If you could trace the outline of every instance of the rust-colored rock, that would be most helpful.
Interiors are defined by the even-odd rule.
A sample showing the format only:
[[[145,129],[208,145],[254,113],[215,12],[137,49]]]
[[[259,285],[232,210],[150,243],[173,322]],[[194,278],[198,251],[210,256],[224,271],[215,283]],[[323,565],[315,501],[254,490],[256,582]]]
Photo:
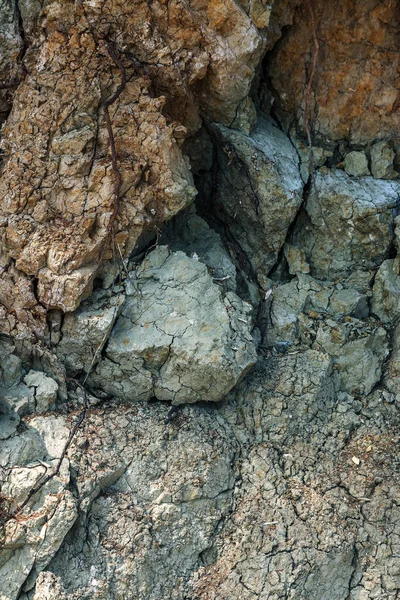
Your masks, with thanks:
[[[307,0],[300,4],[295,13],[292,27],[288,29],[266,65],[266,72],[275,94],[275,110],[287,128],[299,122],[303,129],[307,85],[310,79],[315,48],[311,16],[309,6],[313,9],[316,35],[319,46],[318,58],[310,96],[310,107],[315,133],[329,140],[347,139],[353,144],[365,144],[375,139],[385,139],[400,135],[400,113],[397,101],[400,92],[399,65],[399,35],[400,31],[399,4],[394,0],[354,2],[350,0],[329,3],[323,0]]]

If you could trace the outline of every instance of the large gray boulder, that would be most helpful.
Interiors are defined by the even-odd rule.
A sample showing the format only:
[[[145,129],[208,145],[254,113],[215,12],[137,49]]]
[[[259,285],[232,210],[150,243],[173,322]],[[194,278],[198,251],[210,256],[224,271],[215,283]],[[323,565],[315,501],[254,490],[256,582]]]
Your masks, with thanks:
[[[332,279],[346,275],[355,270],[366,271],[377,268],[388,255],[394,237],[394,209],[398,206],[400,191],[400,184],[396,182],[380,180],[369,177],[354,179],[342,171],[332,171],[323,168],[316,176],[304,211],[298,220],[293,235],[292,244],[303,250],[310,265],[312,276],[322,279]]]
[[[104,358],[97,364],[88,381],[91,386],[128,401],[147,400],[153,397],[177,404],[201,401],[220,401],[256,361],[256,353],[250,332],[251,328],[250,306],[242,301],[232,291],[224,295],[221,287],[215,284],[205,265],[195,258],[190,258],[181,252],[172,253],[163,245],[150,253],[136,274],[136,279],[127,284],[127,298],[103,352]]]
[[[303,183],[300,175],[298,154],[286,135],[265,118],[260,118],[250,135],[221,125],[216,125],[212,128],[218,140],[218,157],[219,169],[216,193],[216,209],[231,235],[245,254],[261,285],[263,285],[270,270],[275,263],[290,226],[302,202]]]

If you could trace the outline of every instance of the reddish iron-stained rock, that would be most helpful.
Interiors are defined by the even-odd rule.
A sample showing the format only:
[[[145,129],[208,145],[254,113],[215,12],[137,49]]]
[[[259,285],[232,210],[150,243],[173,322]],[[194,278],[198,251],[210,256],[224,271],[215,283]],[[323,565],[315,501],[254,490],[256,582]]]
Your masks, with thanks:
[[[400,24],[398,3],[392,0],[355,2],[348,0],[329,2],[322,0],[307,0],[299,5],[294,15],[293,26],[288,29],[268,61],[265,70],[275,94],[275,110],[287,128],[298,123],[304,128],[305,95],[312,69],[312,64],[315,48],[311,15],[309,7],[313,7],[316,37],[319,45],[318,59],[310,96],[310,112],[313,116],[315,133],[331,140],[348,139],[352,144],[367,143],[373,140],[400,136],[400,117],[399,42]]]

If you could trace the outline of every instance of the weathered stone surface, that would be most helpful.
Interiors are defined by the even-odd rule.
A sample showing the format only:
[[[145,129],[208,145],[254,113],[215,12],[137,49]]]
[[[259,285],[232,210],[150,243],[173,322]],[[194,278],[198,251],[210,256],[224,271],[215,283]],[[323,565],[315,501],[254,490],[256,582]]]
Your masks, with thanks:
[[[0,413],[0,440],[5,440],[11,437],[16,431],[20,422],[19,414],[14,412],[6,413],[4,410],[4,406],[2,406],[2,410]]]
[[[398,560],[400,553],[398,453],[400,344],[396,326],[399,230],[399,183],[364,176],[365,158],[371,158],[375,177],[391,178],[399,165],[396,63],[398,22],[393,1],[334,5],[296,0],[230,0],[140,3],[19,0],[7,43],[23,29],[24,47],[14,67],[23,77],[4,131],[0,170],[0,329],[14,335],[14,342],[0,338],[0,600],[292,600],[396,600],[400,587]],[[110,110],[122,183],[118,212],[103,101],[121,89]],[[305,94],[313,63],[312,5],[320,51],[310,92],[310,127],[313,161],[304,135]],[[3,525],[5,518],[53,468],[66,452],[59,474],[33,495],[23,512]],[[262,117],[256,124],[254,107],[271,109],[288,136]],[[260,56],[284,33],[266,62],[265,78],[261,73]],[[180,210],[193,200],[192,171],[200,193],[196,208]],[[0,72],[11,56],[0,35]],[[8,19],[15,6],[10,0],[0,20]],[[256,359],[254,344],[261,344],[256,368],[245,372]],[[126,70],[127,87],[118,88]],[[326,171],[333,165],[348,172]],[[158,398],[181,406],[164,406]],[[212,405],[197,400],[220,400]]]
[[[0,390],[3,388],[7,388],[19,382],[22,375],[21,360],[14,352],[15,347],[11,340],[5,337],[0,336]]]
[[[214,281],[232,291],[236,291],[236,269],[227,251],[223,245],[219,234],[209,227],[206,222],[196,214],[192,205],[187,211],[183,211],[167,224],[164,229],[160,240],[162,244],[166,244],[174,251],[182,251],[191,257],[197,259],[206,264]]]
[[[396,557],[399,531],[398,510],[392,500],[400,490],[392,465],[396,464],[398,415],[393,403],[386,403],[379,389],[362,402],[347,394],[336,394],[332,358],[316,350],[302,350],[294,354],[263,359],[224,404],[209,409],[197,405],[186,406],[168,426],[163,425],[169,408],[158,404],[122,405],[109,403],[89,412],[83,429],[78,432],[69,454],[80,508],[77,523],[49,564],[43,567],[49,556],[46,541],[36,569],[48,568],[47,574],[30,576],[31,552],[22,553],[20,548],[6,558],[11,570],[18,558],[18,581],[26,590],[21,599],[94,600],[145,600],[197,598],[242,599],[296,595],[307,597],[357,600],[363,591],[365,600],[387,595],[396,585]],[[62,420],[38,416],[21,433],[20,448],[32,427],[47,447],[48,460],[58,454],[69,433]],[[7,579],[0,579],[0,585],[8,585],[3,599],[16,599]],[[391,574],[384,579],[375,576],[389,568]],[[16,469],[15,482],[21,482],[22,469]],[[59,545],[50,536],[51,519],[46,530],[55,548]],[[31,527],[35,517],[27,515],[26,528]],[[30,447],[30,461],[38,454]],[[20,537],[23,549],[32,548]],[[31,481],[24,470],[24,485]]]
[[[359,320],[368,317],[369,311],[366,296],[353,288],[345,288],[340,284],[335,285],[329,282],[319,281],[308,275],[300,274],[290,282],[276,287],[272,292],[269,322],[265,333],[268,345],[273,345],[277,343],[290,343],[295,341],[299,334],[299,317],[303,312],[319,318],[331,316],[341,320],[345,317],[353,316]]]
[[[177,404],[200,401],[218,401],[229,392],[239,379],[255,363],[256,355],[250,332],[251,326],[250,306],[245,304],[231,291],[224,296],[220,287],[214,284],[204,264],[179,252],[171,254],[167,247],[160,247],[149,254],[127,289],[127,299],[113,329],[104,352],[104,359],[98,364],[88,380],[91,384],[123,399],[131,401],[144,400],[154,397]]]
[[[6,411],[9,411],[14,414],[23,415],[34,412],[35,410],[35,400],[34,391],[28,387],[23,383],[18,383],[20,384],[11,387],[2,392],[2,398],[1,396],[2,405]]]
[[[293,236],[292,243],[304,251],[311,268],[311,275],[321,279],[332,279],[346,275],[357,269],[367,271],[378,267],[388,255],[394,236],[394,209],[398,207],[400,188],[399,183],[376,180],[371,177],[352,179],[342,171],[323,170],[318,173],[303,213],[297,221]]]
[[[15,264],[22,278],[29,276],[38,279],[38,297],[28,313],[43,307],[72,311],[89,294],[100,262],[111,257],[111,227],[120,252],[126,257],[135,245],[193,200],[195,192],[190,171],[179,147],[186,135],[194,133],[201,124],[200,107],[209,118],[229,123],[235,118],[237,106],[248,94],[253,77],[266,45],[276,38],[275,26],[271,24],[271,40],[261,33],[243,9],[232,0],[223,0],[213,3],[158,3],[149,5],[141,2],[104,6],[101,1],[76,3],[70,1],[45,4],[21,2],[21,17],[31,43],[26,59],[27,72],[16,94],[13,108],[3,131],[2,148],[6,158],[0,182],[1,206],[1,245],[5,264]],[[113,167],[104,103],[113,96],[114,100],[109,109],[117,160]],[[8,314],[10,308],[5,304],[4,331],[15,334],[17,325]],[[13,2],[4,19],[14,30],[18,25]],[[270,9],[263,9],[264,17],[251,10],[260,26],[269,26]],[[120,199],[116,200],[116,166],[121,176]],[[27,320],[25,330],[32,331],[32,323]],[[2,281],[7,282],[7,273],[2,273]],[[46,325],[42,319],[40,334]]]
[[[215,561],[199,569],[193,576],[191,582],[196,590],[195,598],[236,599],[302,597],[348,599],[380,597],[397,586],[397,578],[391,575],[383,581],[375,576],[386,562],[395,564],[384,524],[395,522],[398,512],[389,499],[399,481],[394,484],[387,462],[383,474],[381,459],[388,452],[393,458],[396,450],[389,450],[393,437],[396,411],[383,403],[378,394],[369,398],[369,406],[364,408],[354,398],[342,396],[336,403],[331,380],[329,362],[323,354],[308,352],[264,361],[235,392],[236,418],[231,416],[227,406],[224,413],[238,431],[244,421],[258,443],[252,447],[240,469],[240,478],[235,489],[235,513],[216,540]],[[357,467],[351,457],[360,458]],[[395,594],[387,593],[394,600]]]
[[[310,92],[310,129],[329,143],[346,139],[352,144],[369,143],[374,140],[398,137],[400,114],[395,103],[398,96],[398,66],[394,57],[397,53],[399,24],[397,3],[391,2],[376,2],[372,0],[356,4],[351,0],[328,4],[325,0],[315,0],[310,4],[306,2],[300,3],[296,9],[291,26],[286,29],[285,34],[265,65],[265,71],[274,92],[274,110],[286,128],[300,128],[304,131],[304,113],[307,87],[310,79],[315,50],[313,26],[314,22],[319,48],[316,71]],[[310,5],[314,14],[312,19]]]
[[[37,413],[46,412],[54,408],[55,403],[57,399],[58,385],[56,381],[39,371],[30,370],[24,378],[25,383],[33,392],[34,396],[35,412]]]
[[[394,151],[387,142],[379,142],[373,145],[370,152],[371,154],[371,168],[372,174],[375,178],[388,179],[395,179],[399,177],[399,173],[394,170],[393,166],[395,155]]]
[[[247,135],[249,135],[256,125],[257,121],[257,115],[255,106],[251,99],[247,97],[240,103],[237,110],[235,119],[232,122],[232,127],[238,129]]]
[[[60,360],[67,368],[71,375],[75,376],[83,372],[87,374],[97,363],[101,357],[101,353],[111,333],[112,328],[119,314],[125,298],[124,293],[116,293],[110,297],[109,292],[95,291],[89,301],[84,303],[74,312],[65,316],[61,331],[62,337],[55,350]]]
[[[278,253],[284,242],[289,227],[302,201],[303,184],[300,176],[298,155],[287,137],[269,121],[264,118],[259,118],[257,125],[249,137],[241,132],[221,126],[214,126],[219,145],[218,157],[219,163],[218,185],[216,199],[216,210],[232,236],[239,243],[262,287],[270,270],[276,261]]]
[[[397,258],[384,261],[376,274],[373,287],[373,292],[371,306],[371,311],[381,319],[385,323],[390,323],[396,320],[400,315],[400,288],[399,261]]]
[[[366,156],[364,152],[356,151],[352,151],[346,155],[344,162],[344,167],[347,174],[351,176],[361,177],[371,175],[368,167],[368,162]]]
[[[2,2],[0,17],[0,126],[7,116],[11,106],[12,95],[18,84],[18,80],[21,74],[18,59],[23,50],[23,41],[20,34],[18,19],[18,2],[15,0],[9,0],[6,2]]]
[[[314,347],[321,349],[332,357],[335,368],[334,380],[337,390],[349,393],[353,395],[368,395],[377,383],[381,380],[383,365],[389,353],[387,335],[386,331],[380,327],[373,327],[367,328],[360,323],[348,321],[342,324],[330,320],[319,325],[316,335]]]
[[[289,272],[292,276],[298,273],[306,273],[306,274],[310,272],[310,267],[306,260],[304,252],[300,249],[293,246],[289,244],[285,244],[284,249],[284,254],[287,261],[288,262]]]
[[[24,583],[27,590],[33,586],[38,573],[45,568],[58,549],[77,516],[76,501],[68,488],[70,478],[68,461],[65,460],[59,474],[48,482],[30,501],[25,510],[25,516],[19,520],[11,519],[3,527],[3,536],[0,551],[0,596],[2,600],[16,600]],[[39,439],[44,440],[46,449],[43,454],[43,446],[30,446],[29,466],[21,466],[15,463],[16,457],[10,456],[11,462],[3,463],[3,472],[8,474],[2,481],[1,491],[3,501],[10,511],[16,508],[16,504],[23,502],[31,488],[40,482],[49,469],[54,469],[58,460],[53,459],[60,456],[60,451],[65,445],[68,429],[59,426],[57,419],[52,418],[52,424],[45,435],[46,423],[45,418],[41,418]],[[56,446],[49,441],[49,436],[57,436]],[[59,452],[53,452],[57,446]],[[24,440],[18,439],[20,444]]]
[[[64,588],[59,578],[52,573],[44,571],[37,576],[35,588],[35,593],[32,600],[67,600]]]
[[[180,598],[185,580],[211,546],[222,519],[231,506],[235,472],[232,467],[239,446],[235,437],[228,434],[224,421],[215,420],[215,415],[195,407],[185,407],[180,417],[180,425],[166,428],[163,423],[168,411],[167,406],[141,405],[102,409],[89,418],[91,437],[89,454],[81,450],[86,434],[78,435],[72,466],[78,474],[76,484],[82,507],[81,517],[73,535],[68,536],[65,546],[48,568],[60,578],[70,600],[85,598],[134,598],[152,600],[163,598]],[[89,478],[87,466],[88,459],[92,464]]]
[[[33,282],[20,271],[11,265],[10,267],[0,267],[0,275],[1,279],[0,290],[0,333],[13,334],[14,337],[23,335],[34,340],[41,336],[45,328],[46,318],[46,311],[37,301],[35,296]]]
[[[299,275],[296,279],[273,290],[269,316],[267,318],[266,329],[263,333],[263,346],[272,347],[279,352],[293,351],[300,343],[325,353],[330,357],[334,368],[334,373],[332,377],[336,391],[359,395],[368,395],[381,379],[383,365],[389,354],[387,332],[372,319],[367,319],[369,312],[366,297],[353,288],[344,288],[341,284],[335,285],[318,281],[307,275]]]
[[[309,181],[311,173],[316,169],[325,165],[326,161],[333,156],[333,152],[326,148],[320,146],[312,145],[310,150],[308,143],[305,143],[295,135],[291,135],[290,140],[296,148],[301,162],[300,171],[304,184],[305,184]]]
[[[389,361],[384,375],[384,383],[387,389],[396,396],[396,402],[400,404],[400,326],[397,324],[393,331],[392,335],[391,344],[392,348]]]

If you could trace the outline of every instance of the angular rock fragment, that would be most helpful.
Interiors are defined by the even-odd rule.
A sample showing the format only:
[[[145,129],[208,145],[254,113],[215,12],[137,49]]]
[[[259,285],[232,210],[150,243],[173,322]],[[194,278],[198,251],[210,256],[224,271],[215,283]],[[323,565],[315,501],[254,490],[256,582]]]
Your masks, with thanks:
[[[53,478],[34,495],[24,510],[24,516],[19,519],[9,519],[3,527],[3,536],[0,551],[0,597],[9,600],[16,600],[19,596],[23,584],[28,591],[34,585],[37,575],[45,568],[57,551],[77,516],[77,501],[68,489],[70,478],[68,459],[65,459],[58,475]],[[30,438],[24,433],[21,439],[10,440],[10,445],[14,440],[24,447],[24,436],[29,444],[29,451],[24,459],[30,462],[26,467],[11,462],[12,470],[4,471],[8,476],[2,478],[2,492],[3,507],[12,510],[25,500],[30,490],[55,468],[68,435],[68,429],[56,419],[52,418],[46,424],[46,418],[40,417],[39,434]],[[20,448],[18,459],[24,460]],[[12,456],[10,460],[15,461],[17,456]],[[7,462],[1,466],[8,466]]]
[[[388,255],[394,236],[394,211],[399,205],[400,183],[372,179],[372,177],[353,179],[342,171],[331,171],[324,169],[317,174],[304,211],[296,223],[291,243],[304,251],[311,268],[311,274],[318,279],[332,279],[344,276],[357,269],[367,271],[378,267]]]
[[[368,166],[368,162],[365,153],[357,151],[352,151],[346,155],[344,162],[344,166],[345,170],[348,175],[357,177],[371,175]]]
[[[31,413],[35,411],[35,398],[33,389],[31,389],[23,383],[20,383],[2,392],[1,403],[6,412],[10,412],[15,415],[16,412],[20,416]]]
[[[104,356],[88,379],[90,385],[100,388],[111,394],[128,401],[147,400],[154,396],[161,400],[168,400],[175,404],[221,400],[255,362],[256,354],[250,333],[251,327],[250,306],[241,301],[234,293],[229,292],[224,296],[221,288],[214,283],[204,264],[180,252],[172,253],[165,247],[160,247],[148,255],[127,291],[127,298],[103,352]]]
[[[400,315],[400,285],[399,258],[384,261],[376,274],[373,287],[373,292],[371,306],[371,311],[381,319],[385,323],[389,323],[395,321]]]
[[[319,317],[327,317],[331,316],[338,319],[348,316],[352,316],[358,319],[365,319],[369,313],[366,295],[351,287],[345,288],[340,284],[336,285],[330,282],[319,281],[308,275],[299,273],[291,282],[278,286],[273,290],[270,314],[270,324],[266,331],[267,346],[285,342],[293,342],[299,334],[299,319],[302,313],[314,313]]]
[[[35,412],[39,413],[51,410],[54,406],[57,398],[58,384],[51,378],[39,371],[31,370],[24,378],[25,384],[34,391]]]
[[[14,345],[10,339],[0,336],[0,389],[7,388],[19,382],[22,376],[21,360],[14,352]]]
[[[67,368],[70,374],[74,376],[82,373],[87,374],[101,358],[101,353],[120,311],[125,298],[124,293],[116,293],[111,296],[108,292],[96,291],[88,301],[84,303],[74,312],[66,315],[62,327],[62,338],[55,350],[60,360]]]
[[[395,152],[387,142],[378,142],[371,147],[371,168],[372,174],[375,178],[384,179],[395,179],[399,177],[399,173],[396,172],[393,167],[395,156]]]
[[[381,327],[373,327],[369,330],[365,327],[356,327],[362,324],[348,322],[341,324],[329,320],[325,323],[321,323],[317,332],[314,346],[319,348],[331,356],[334,364],[334,380],[337,390],[355,395],[368,395],[381,379],[382,375],[383,364],[389,353],[388,346],[387,332]]]
[[[229,233],[243,251],[262,287],[270,270],[275,263],[279,252],[285,240],[288,229],[293,220],[302,201],[303,184],[299,169],[299,159],[295,149],[286,135],[265,118],[260,118],[250,135],[216,124],[213,129],[218,140],[218,155],[219,166],[216,208]]]

